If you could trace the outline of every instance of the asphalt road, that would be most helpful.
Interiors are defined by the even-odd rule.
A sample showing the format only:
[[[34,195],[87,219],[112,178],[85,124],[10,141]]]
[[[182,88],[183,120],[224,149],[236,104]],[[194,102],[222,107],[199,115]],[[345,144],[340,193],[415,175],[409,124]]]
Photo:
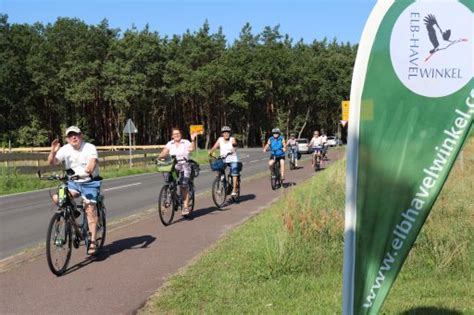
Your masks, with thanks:
[[[49,194],[49,189],[37,191],[4,196],[0,196],[0,260],[33,246],[45,241],[47,228],[54,209]],[[104,194],[108,220],[118,219],[156,206],[157,196],[163,183],[163,176],[158,173],[152,173],[107,180],[103,181],[102,189]],[[238,151],[244,164],[242,176],[244,178],[267,170],[268,153],[263,153],[261,149],[242,149]],[[203,164],[201,168],[201,174],[195,181],[197,194],[210,190],[215,175],[210,169],[208,164]]]

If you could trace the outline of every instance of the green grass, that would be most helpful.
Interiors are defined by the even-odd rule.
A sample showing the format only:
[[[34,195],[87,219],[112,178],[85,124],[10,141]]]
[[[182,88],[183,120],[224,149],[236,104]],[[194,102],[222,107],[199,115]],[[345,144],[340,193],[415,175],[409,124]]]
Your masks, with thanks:
[[[149,300],[141,313],[194,314],[198,313],[223,314],[289,314],[336,314],[341,312],[342,262],[343,258],[344,192],[345,161],[340,161],[304,184],[298,186],[266,210],[231,232],[183,272],[174,276]],[[396,314],[408,311],[412,314],[424,307],[455,310],[474,314],[472,267],[473,208],[474,160],[466,160],[463,173],[457,165],[453,170],[437,202],[383,308],[383,314]],[[464,156],[474,156],[474,141],[470,141]]]
[[[14,193],[32,191],[44,188],[54,187],[58,183],[49,181],[42,181],[37,178],[35,174],[21,174],[14,168],[0,167],[0,195],[10,194]],[[128,164],[103,167],[101,170],[101,176],[106,179],[126,176],[140,174],[156,172],[155,165],[150,163],[151,164],[134,166],[130,168]],[[208,161],[208,155],[206,150],[199,150],[191,154],[192,158],[201,164],[206,164]]]

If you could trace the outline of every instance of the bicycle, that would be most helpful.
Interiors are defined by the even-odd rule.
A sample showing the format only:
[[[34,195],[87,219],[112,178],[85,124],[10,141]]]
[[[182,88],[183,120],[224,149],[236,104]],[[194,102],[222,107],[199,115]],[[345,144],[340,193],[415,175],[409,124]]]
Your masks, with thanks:
[[[290,170],[292,170],[296,169],[296,161],[298,157],[297,156],[298,153],[290,149],[288,154],[289,160]]]
[[[280,159],[277,159],[276,155],[271,158],[274,160],[271,171],[271,184],[272,190],[276,190],[277,188],[281,187],[282,183],[281,181],[280,164]]]
[[[175,168],[177,161],[175,156],[172,156],[171,159],[165,160],[157,160],[158,172],[162,172],[165,179],[165,184],[160,191],[158,201],[158,209],[160,220],[163,225],[167,226],[171,224],[173,220],[175,212],[183,208],[183,200],[181,190],[177,188],[182,180],[183,172],[178,172]],[[191,213],[183,217],[189,217],[194,209],[195,201],[195,187],[193,181],[193,179],[199,175],[199,164],[192,160],[185,160],[190,163],[192,170],[188,185],[189,202],[188,206]]]
[[[315,157],[314,167],[314,171],[319,171],[321,168],[322,152],[322,148],[318,147],[316,147],[313,154]]]
[[[39,170],[38,175],[39,179],[43,180],[62,181],[57,190],[58,202],[58,208],[51,219],[48,227],[46,243],[46,254],[48,265],[52,273],[58,276],[62,276],[67,269],[70,259],[72,251],[72,246],[77,250],[83,240],[84,242],[87,254],[91,243],[87,218],[83,204],[77,205],[67,186],[67,181],[80,179],[80,175],[75,175],[73,169],[68,169],[63,176],[55,175],[44,177]],[[98,216],[96,246],[98,250],[104,246],[106,234],[106,209],[104,203],[104,196],[100,193],[96,206]],[[78,217],[82,217],[80,223],[76,222]],[[93,180],[101,180],[102,178],[98,177]]]
[[[221,208],[225,204],[227,197],[232,194],[233,186],[233,179],[230,168],[226,176],[226,172],[227,165],[225,162],[226,157],[233,153],[231,152],[223,156],[217,157],[210,155],[210,160],[209,160],[211,169],[217,173],[216,177],[213,182],[212,187],[212,197],[213,201],[217,208]],[[241,181],[240,174],[237,178],[237,196],[231,196],[232,202],[239,203],[240,193]],[[242,163],[238,161],[239,173],[240,173],[242,169]]]

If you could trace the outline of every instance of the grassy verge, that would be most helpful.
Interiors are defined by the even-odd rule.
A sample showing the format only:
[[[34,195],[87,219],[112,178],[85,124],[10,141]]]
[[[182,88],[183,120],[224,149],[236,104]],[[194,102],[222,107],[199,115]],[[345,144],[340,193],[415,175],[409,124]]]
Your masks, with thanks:
[[[231,232],[213,248],[204,254],[183,272],[174,276],[149,300],[141,313],[208,313],[227,314],[258,313],[297,314],[335,314],[341,312],[341,280],[343,241],[343,222],[345,161],[340,161],[304,184],[298,186],[265,211]],[[433,310],[446,309],[474,313],[472,266],[473,209],[474,163],[473,159],[465,159],[463,172],[457,164],[453,170],[395,285],[383,309],[384,314],[407,313],[412,314],[426,306]],[[474,156],[474,141],[471,140],[464,154],[470,157]]]
[[[44,188],[54,187],[58,183],[47,181],[42,181],[38,180],[35,174],[22,174],[11,168],[0,167],[0,195],[10,194],[14,193],[32,191]],[[157,171],[154,165],[150,160],[150,164],[130,167],[128,165],[123,165],[109,166],[105,169],[101,170],[101,176],[106,179],[146,173],[151,173]],[[208,160],[207,150],[199,150],[191,154],[191,157],[199,163],[204,165]]]

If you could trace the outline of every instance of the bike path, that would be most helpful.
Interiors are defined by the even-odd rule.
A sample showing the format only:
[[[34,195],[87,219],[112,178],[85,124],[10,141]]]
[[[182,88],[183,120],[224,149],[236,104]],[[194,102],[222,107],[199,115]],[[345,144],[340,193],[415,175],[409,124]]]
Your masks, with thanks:
[[[271,191],[268,175],[243,182],[241,202],[237,204],[232,204],[221,210],[215,208],[209,195],[203,195],[196,198],[196,209],[191,220],[183,220],[178,213],[175,223],[167,227],[162,226],[156,211],[141,220],[116,229],[108,233],[105,246],[97,258],[86,258],[84,246],[73,251],[69,269],[67,273],[61,277],[54,276],[48,268],[45,255],[43,254],[13,269],[0,274],[0,314],[88,314],[92,313],[113,314],[132,314],[165,282],[168,277],[189,263],[196,256],[215,242],[230,229],[240,224],[276,199],[292,187]],[[308,160],[302,163],[303,168],[286,172],[286,181],[298,184],[314,175]],[[332,161],[343,156],[343,151],[330,151],[329,156]]]

